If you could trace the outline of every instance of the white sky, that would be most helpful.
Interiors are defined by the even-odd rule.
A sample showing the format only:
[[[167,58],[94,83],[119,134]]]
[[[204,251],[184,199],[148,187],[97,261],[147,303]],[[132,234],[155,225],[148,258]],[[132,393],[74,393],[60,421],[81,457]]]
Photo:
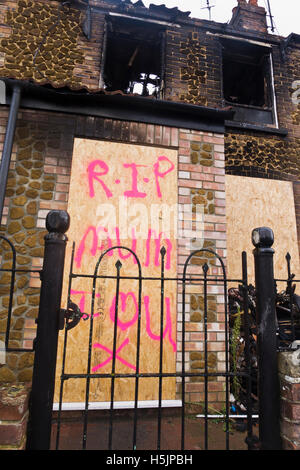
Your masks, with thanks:
[[[292,32],[300,34],[300,0],[269,0],[276,29],[274,33],[283,36],[287,36]],[[182,11],[191,11],[191,17],[205,19],[209,19],[208,10],[200,8],[207,6],[207,0],[143,0],[143,3],[148,7],[150,3],[157,5],[165,4],[169,8],[177,7]],[[228,22],[231,19],[233,7],[237,5],[237,0],[209,0],[210,5],[215,5],[211,11],[213,21],[224,23]],[[266,7],[267,5],[267,0],[258,0],[258,5]]]

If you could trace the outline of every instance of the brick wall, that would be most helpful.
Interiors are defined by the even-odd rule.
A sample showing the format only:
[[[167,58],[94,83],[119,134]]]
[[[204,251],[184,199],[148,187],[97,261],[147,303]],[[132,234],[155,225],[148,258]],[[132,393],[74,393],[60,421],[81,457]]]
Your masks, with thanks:
[[[264,34],[267,33],[267,29],[266,12],[265,8],[258,6],[257,1],[255,0],[250,0],[247,5],[245,1],[238,1],[238,6],[233,9],[233,17],[231,21],[231,24],[240,30],[253,31]]]
[[[54,1],[50,2],[44,0],[38,1],[25,0],[13,1],[5,1],[0,11],[1,16],[0,27],[0,73],[2,77],[21,79],[33,79],[39,83],[46,83],[50,82],[56,87],[67,85],[71,88],[79,88],[83,87],[98,88],[101,57],[101,41],[103,33],[103,15],[94,16],[93,32],[90,42],[86,40],[81,29],[82,15],[80,10],[64,6],[59,2]]]
[[[203,248],[213,250],[226,262],[226,232],[225,199],[224,139],[222,134],[214,134],[194,131],[181,130],[179,134],[179,159],[178,200],[179,204],[202,205],[204,214],[203,237]],[[204,345],[204,296],[202,286],[187,285],[186,289],[188,305],[185,310],[185,330],[186,334],[185,353],[186,370],[195,373],[203,373],[205,356]],[[220,285],[208,285],[208,317],[207,332],[208,344],[207,359],[209,372],[224,372],[225,366],[224,287]],[[209,274],[216,276],[222,276],[220,265],[207,251],[192,257],[187,272],[191,274],[203,275],[202,267],[206,262],[209,267]],[[196,377],[187,378],[186,393],[187,402],[204,404],[204,378]],[[224,398],[224,383],[222,377],[215,380],[209,379],[208,390],[210,404],[221,408]],[[179,307],[178,339],[179,356],[178,369],[181,370],[181,356],[182,346],[181,341],[182,321],[182,296],[181,285],[179,285],[178,299]],[[182,274],[185,262],[191,251],[187,249],[183,240],[178,252],[178,274]]]
[[[28,418],[29,385],[24,384],[17,385],[0,385],[0,392],[0,450],[24,450],[26,443],[26,433]]]

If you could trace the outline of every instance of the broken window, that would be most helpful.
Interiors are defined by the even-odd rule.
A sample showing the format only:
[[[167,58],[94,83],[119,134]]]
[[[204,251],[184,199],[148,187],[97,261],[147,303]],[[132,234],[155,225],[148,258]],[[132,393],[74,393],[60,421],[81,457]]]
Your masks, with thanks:
[[[112,91],[121,90],[124,94],[135,93],[144,96],[150,96],[161,97],[163,85],[164,61],[164,32],[160,25],[119,17],[110,17],[106,24],[105,55],[103,59],[102,84],[107,91]]]
[[[227,105],[235,106],[236,112],[235,120],[266,124],[272,124],[274,120],[274,109],[273,111],[274,98],[272,88],[272,82],[270,56],[270,48],[256,45],[250,42],[233,40],[222,40],[223,50],[223,97]]]

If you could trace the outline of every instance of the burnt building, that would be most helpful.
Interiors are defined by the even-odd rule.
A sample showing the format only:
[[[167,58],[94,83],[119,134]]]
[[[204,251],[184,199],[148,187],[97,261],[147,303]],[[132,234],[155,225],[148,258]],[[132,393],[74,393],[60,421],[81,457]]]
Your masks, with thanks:
[[[241,278],[241,251],[246,250],[251,258],[251,230],[260,225],[268,225],[274,229],[276,245],[276,267],[280,277],[286,251],[291,251],[294,271],[299,272],[298,246],[300,234],[300,189],[299,185],[300,109],[297,99],[297,82],[300,78],[299,34],[291,34],[287,38],[268,33],[265,9],[255,1],[238,1],[228,22],[223,24],[190,17],[189,13],[162,5],[145,7],[141,0],[133,4],[130,0],[73,0],[68,2],[39,0],[2,0],[0,7],[0,76],[1,82],[0,139],[3,150],[0,188],[2,209],[1,234],[7,236],[16,246],[18,266],[29,269],[41,267],[46,214],[51,210],[68,210],[71,218],[69,240],[78,243],[75,258],[76,269],[84,271],[95,263],[102,247],[110,247],[118,235],[100,241],[98,221],[100,201],[118,205],[118,198],[124,196],[149,208],[151,204],[188,205],[194,215],[197,205],[203,209],[202,246],[216,252],[227,266],[229,278]],[[187,339],[184,359],[180,345],[182,318],[180,308],[172,312],[177,293],[171,289],[169,295],[170,316],[166,328],[166,347],[171,369],[185,360],[188,370],[203,371],[203,295],[192,288],[188,291],[189,299]],[[30,277],[18,274],[16,282],[10,340],[17,347],[30,347],[35,333],[35,319],[38,312],[40,279],[35,272]],[[223,292],[214,287],[208,294],[209,343],[209,370],[223,371],[225,362]],[[32,352],[19,355],[8,354],[7,363],[0,368],[0,381],[30,381],[32,371]],[[170,276],[182,273],[184,262],[192,250],[172,234],[168,239]],[[154,275],[159,265],[149,243],[165,238],[147,231],[140,254],[144,268]],[[144,304],[146,313],[145,344],[149,350],[159,336],[149,312],[155,309],[146,290]],[[124,317],[119,326],[133,344],[130,328],[135,322],[135,312],[125,315],[127,301],[134,308],[134,295],[123,293],[122,304]],[[9,280],[4,272],[1,278],[0,332],[5,330]],[[192,378],[187,385],[188,401],[202,401],[203,381]],[[193,274],[206,262],[214,275],[220,274],[220,266],[208,256],[195,256],[192,260]],[[88,307],[88,289],[76,283],[71,297],[85,312]],[[222,403],[225,384],[220,380],[210,384],[210,401]],[[95,371],[105,366],[106,333],[100,324],[98,334],[104,338]],[[82,390],[72,386],[67,392],[67,403],[81,402]],[[165,399],[170,404],[178,399],[178,389],[171,382]],[[11,267],[11,254],[3,248],[2,267]],[[107,401],[105,393],[95,388],[93,402]],[[149,387],[144,387],[141,400],[154,400]],[[119,388],[116,400],[127,401],[132,399]],[[131,248],[136,248],[137,239],[124,237]],[[124,347],[124,357],[128,368],[132,362]],[[98,310],[108,312],[104,299]]]

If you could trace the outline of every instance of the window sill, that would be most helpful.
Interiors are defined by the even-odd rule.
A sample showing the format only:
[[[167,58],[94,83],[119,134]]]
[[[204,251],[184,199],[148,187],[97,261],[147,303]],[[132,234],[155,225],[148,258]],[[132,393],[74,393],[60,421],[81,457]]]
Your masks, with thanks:
[[[288,132],[288,130],[284,128],[279,128],[263,125],[258,125],[241,122],[230,121],[226,120],[225,123],[225,128],[232,128],[250,130],[254,131],[267,133],[275,135],[284,136],[282,137],[287,136]]]
[[[234,114],[233,121],[239,123],[244,122],[255,125],[270,126],[274,127],[274,119],[273,112],[272,108],[267,108],[236,104],[231,104],[232,109],[234,110]],[[227,106],[229,102],[225,102]]]

